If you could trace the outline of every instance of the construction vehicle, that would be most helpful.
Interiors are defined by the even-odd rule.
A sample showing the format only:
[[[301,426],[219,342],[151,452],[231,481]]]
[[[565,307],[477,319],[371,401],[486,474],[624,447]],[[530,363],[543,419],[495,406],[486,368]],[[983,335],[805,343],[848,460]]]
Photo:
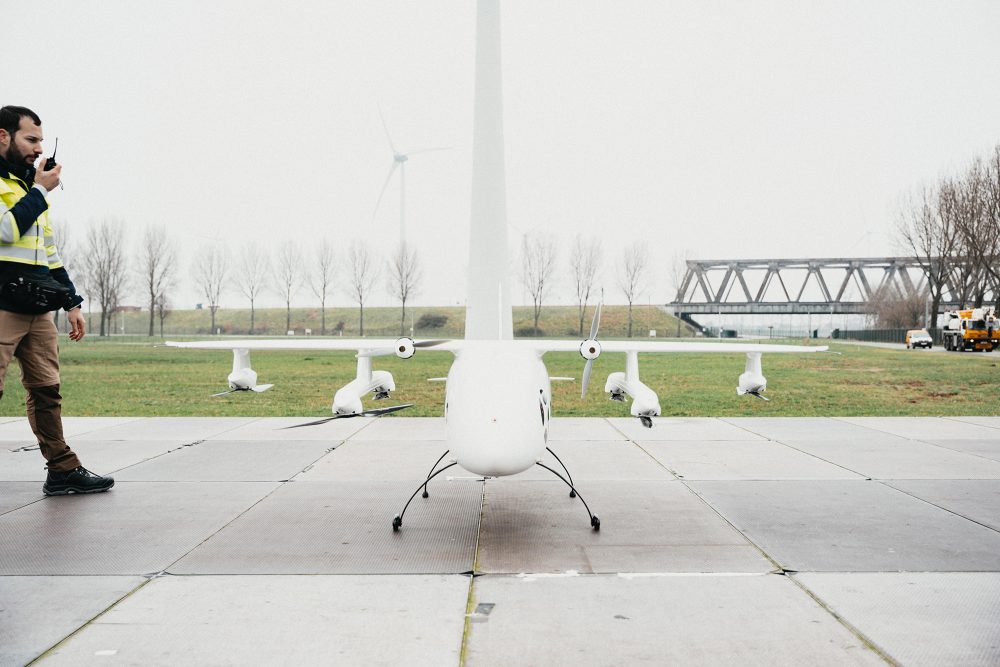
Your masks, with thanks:
[[[992,308],[978,308],[944,312],[945,321],[942,330],[943,343],[946,350],[953,351],[991,351],[996,348],[1000,348],[1000,324]]]

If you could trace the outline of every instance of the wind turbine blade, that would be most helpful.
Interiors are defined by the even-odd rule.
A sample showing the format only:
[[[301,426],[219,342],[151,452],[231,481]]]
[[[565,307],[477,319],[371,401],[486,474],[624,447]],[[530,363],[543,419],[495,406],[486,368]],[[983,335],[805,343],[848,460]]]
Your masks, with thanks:
[[[398,153],[397,152],[392,141],[391,136],[388,130],[380,105],[377,105],[379,115],[388,143],[394,156]]]
[[[585,398],[586,393],[589,383],[591,373],[593,365],[593,359],[589,359],[586,364],[583,375],[582,384],[581,398]]]
[[[405,155],[409,156],[418,154],[423,153],[438,151],[450,150],[452,147],[439,147],[423,148],[411,151],[406,152]]]
[[[373,212],[373,221],[375,218],[382,199],[392,177],[399,163],[394,160],[391,166],[377,200],[375,208]]]
[[[589,338],[595,341],[598,331],[599,325],[602,306],[602,303],[599,303],[593,319]]]

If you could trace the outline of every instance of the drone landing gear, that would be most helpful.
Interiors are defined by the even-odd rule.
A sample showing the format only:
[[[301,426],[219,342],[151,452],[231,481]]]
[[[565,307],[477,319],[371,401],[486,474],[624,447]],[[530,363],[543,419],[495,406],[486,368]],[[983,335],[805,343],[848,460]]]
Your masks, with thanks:
[[[396,515],[393,519],[392,524],[393,531],[397,532],[402,525],[402,520],[408,507],[417,494],[422,489],[422,498],[428,498],[429,494],[427,490],[427,485],[429,481],[446,470],[458,464],[456,463],[451,463],[435,471],[436,468],[448,453],[447,450],[435,463],[432,467],[425,480],[411,495],[400,514]]]
[[[540,462],[536,462],[536,464],[552,473],[570,487],[570,498],[578,497],[583,504],[590,518],[590,522],[592,527],[595,531],[599,531],[601,523],[599,517],[591,512],[584,498],[576,490],[569,472],[565,465],[549,447],[545,448],[554,456],[566,473],[566,478],[557,471]]]

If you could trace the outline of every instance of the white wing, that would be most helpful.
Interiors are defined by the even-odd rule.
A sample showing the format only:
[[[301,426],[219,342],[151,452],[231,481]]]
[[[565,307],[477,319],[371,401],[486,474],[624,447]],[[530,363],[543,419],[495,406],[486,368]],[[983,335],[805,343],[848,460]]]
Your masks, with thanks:
[[[720,353],[807,353],[828,351],[828,346],[809,346],[756,343],[720,343],[700,342],[601,340],[600,345],[603,352]],[[532,347],[540,352],[580,351],[581,341],[565,340],[539,340],[537,341],[522,341],[526,345]]]
[[[290,339],[232,339],[184,342],[166,341],[165,346],[195,349],[211,349],[280,350],[352,351],[368,353],[368,356],[381,356],[395,353],[396,346],[401,339],[372,339],[326,338]],[[422,340],[413,342],[416,347],[447,351],[453,351],[461,341],[445,340]]]

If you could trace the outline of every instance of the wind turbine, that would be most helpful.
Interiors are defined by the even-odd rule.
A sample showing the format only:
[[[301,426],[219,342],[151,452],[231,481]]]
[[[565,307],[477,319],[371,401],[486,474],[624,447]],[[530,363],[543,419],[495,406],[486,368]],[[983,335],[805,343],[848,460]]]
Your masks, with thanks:
[[[396,149],[386,123],[380,107],[379,114],[392,155],[392,162],[375,206],[373,217],[373,222],[382,199],[394,174],[398,167],[400,176],[400,242],[405,244],[405,198],[406,194],[405,181],[405,168],[410,156],[422,153],[436,151],[447,150],[451,147],[439,147],[423,148],[404,152]]]

